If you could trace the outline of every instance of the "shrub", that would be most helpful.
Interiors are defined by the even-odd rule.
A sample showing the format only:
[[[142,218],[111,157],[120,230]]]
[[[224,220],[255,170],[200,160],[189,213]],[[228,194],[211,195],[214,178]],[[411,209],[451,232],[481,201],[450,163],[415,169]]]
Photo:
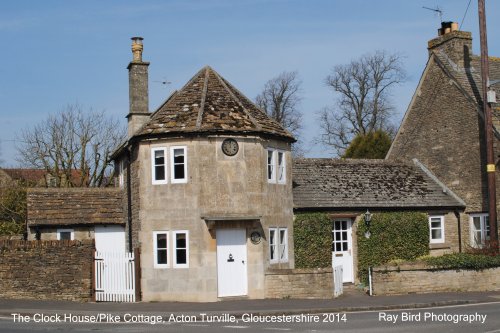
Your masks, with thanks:
[[[296,215],[294,223],[294,238],[295,268],[318,268],[331,267],[332,257],[331,249],[332,235],[332,225],[331,220],[327,214],[323,213],[300,213]]]
[[[482,254],[462,253],[455,253],[451,254],[447,254],[442,256],[434,257],[427,257],[422,260],[429,265],[441,269],[459,269],[480,270],[489,268],[500,267],[500,255],[493,256],[489,255]]]
[[[357,238],[358,240],[358,269],[359,279],[366,284],[368,277],[368,267],[376,266],[387,263],[392,260],[402,259],[403,260],[412,260],[429,253],[429,232],[428,219],[426,214],[417,212],[393,212],[389,213],[381,213],[373,214],[370,228],[371,236],[369,239],[365,238],[366,227],[363,222],[358,224]]]

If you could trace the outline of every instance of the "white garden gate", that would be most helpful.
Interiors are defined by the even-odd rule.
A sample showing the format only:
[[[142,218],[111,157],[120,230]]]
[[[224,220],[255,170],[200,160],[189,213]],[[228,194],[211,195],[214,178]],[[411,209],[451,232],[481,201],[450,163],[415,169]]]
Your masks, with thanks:
[[[333,267],[333,269],[334,297],[337,297],[343,294],[343,266],[341,265],[337,265]]]
[[[135,270],[134,253],[114,252],[105,252],[95,251],[95,291],[96,301],[113,302],[136,302],[135,283]]]

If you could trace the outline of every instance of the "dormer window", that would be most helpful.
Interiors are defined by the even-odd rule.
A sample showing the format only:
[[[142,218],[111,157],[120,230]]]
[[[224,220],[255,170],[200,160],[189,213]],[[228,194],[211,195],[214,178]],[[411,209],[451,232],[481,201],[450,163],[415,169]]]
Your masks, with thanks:
[[[186,151],[186,147],[170,147],[171,155],[171,183],[187,183],[187,174]]]
[[[152,148],[152,184],[167,184],[166,171],[166,148]]]

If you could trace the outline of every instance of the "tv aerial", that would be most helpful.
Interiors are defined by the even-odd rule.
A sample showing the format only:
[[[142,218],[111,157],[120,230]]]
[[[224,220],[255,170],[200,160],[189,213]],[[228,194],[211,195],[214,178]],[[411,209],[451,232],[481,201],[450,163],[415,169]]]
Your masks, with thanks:
[[[157,80],[152,82],[163,84],[162,85],[166,87],[168,85],[172,83],[172,82],[167,80],[166,77],[163,77],[163,80]]]
[[[441,22],[443,22],[443,10],[438,6],[434,7],[436,8],[432,8],[424,6],[421,8],[426,9],[432,11],[439,15],[440,21]]]

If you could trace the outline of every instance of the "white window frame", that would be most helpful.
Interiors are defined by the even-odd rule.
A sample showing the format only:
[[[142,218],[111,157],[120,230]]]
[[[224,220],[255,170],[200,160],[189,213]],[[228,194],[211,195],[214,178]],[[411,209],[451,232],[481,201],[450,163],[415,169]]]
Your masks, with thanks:
[[[430,215],[429,218],[429,240],[431,244],[442,243],[446,242],[445,241],[445,220],[443,215]],[[441,231],[441,237],[439,238],[433,239],[432,236],[432,230],[434,229],[435,230],[440,229]],[[438,228],[434,228],[432,226],[432,220],[439,219],[440,221],[440,227]]]
[[[488,223],[486,218],[489,217],[489,213],[478,213],[476,214],[470,214],[470,245],[475,248],[481,248],[486,244],[484,243],[491,238],[486,234],[489,230],[489,218]],[[474,217],[480,218],[480,227],[481,239],[479,244],[477,241],[476,236],[476,232],[479,231],[475,228],[474,221]]]
[[[159,147],[155,148],[151,148],[151,159],[152,179],[152,183],[153,185],[166,184],[168,183],[168,169],[167,164],[168,166],[168,159],[167,148],[163,147]],[[155,152],[158,151],[163,151],[164,155],[165,180],[156,180],[156,171],[155,166],[156,168],[155,159]]]
[[[276,150],[276,178],[278,183],[281,184],[285,184],[286,182],[286,156],[285,151],[280,150]],[[279,159],[280,153],[282,156],[282,165],[279,164]],[[279,178],[281,172],[282,178],[282,179]]]
[[[170,159],[171,183],[187,183],[188,177],[187,170],[188,172],[187,165],[187,147],[185,146],[173,146],[171,147],[170,148]],[[176,179],[174,178],[175,174],[175,170],[174,165],[175,161],[174,160],[174,151],[180,149],[182,149],[184,154],[184,178],[180,179]]]
[[[173,246],[173,268],[189,268],[189,231],[187,230],[177,230],[172,232],[173,236],[172,242]],[[184,264],[178,264],[177,261],[177,249],[176,239],[177,234],[185,234],[186,236],[186,249],[185,247],[186,253],[186,263]]]
[[[269,227],[269,256],[271,264],[280,263],[284,263],[288,262],[288,228],[284,227]],[[281,239],[280,236],[282,231],[284,231],[285,235],[284,239],[284,243],[281,243]],[[274,250],[275,258],[271,258],[271,250],[274,246]],[[272,232],[274,232],[275,238],[270,237]],[[285,257],[281,258],[281,253],[283,253]],[[273,239],[274,241],[276,243],[273,243]]]
[[[118,177],[119,183],[119,187],[123,188],[124,186],[124,166],[125,162],[123,159],[119,161],[118,168],[119,173]]]
[[[276,183],[276,150],[274,149],[269,148],[267,149],[266,150],[266,176],[268,183]],[[272,168],[271,173],[271,177],[269,177],[269,167],[271,167]],[[269,153],[271,153],[271,161],[269,164]]]
[[[170,252],[170,240],[169,235],[171,234],[167,231],[153,231],[153,246],[154,268],[169,268],[170,266],[170,258],[169,260]],[[167,247],[166,248],[167,254],[166,258],[168,263],[164,264],[159,264],[158,261],[157,250],[158,252],[157,241],[157,235],[159,235],[160,234],[165,234],[166,236]]]
[[[61,233],[66,232],[70,232],[70,240],[74,240],[74,229],[57,229],[57,240],[61,240]]]

